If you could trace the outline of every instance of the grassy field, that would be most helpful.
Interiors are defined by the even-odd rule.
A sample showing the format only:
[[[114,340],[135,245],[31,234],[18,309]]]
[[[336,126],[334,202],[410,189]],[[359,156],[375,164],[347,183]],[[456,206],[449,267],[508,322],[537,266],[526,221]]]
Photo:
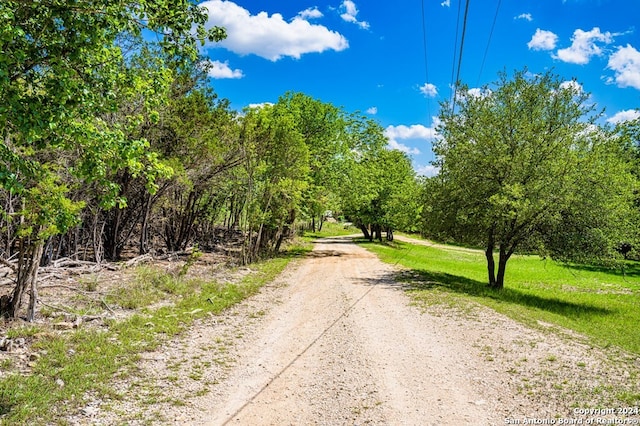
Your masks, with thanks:
[[[475,303],[485,305],[514,319],[535,327],[540,327],[540,323],[552,324],[573,330],[589,337],[593,344],[603,347],[614,345],[640,355],[640,263],[628,264],[624,273],[591,266],[567,266],[535,256],[514,256],[507,264],[505,287],[501,292],[487,288],[486,260],[483,253],[454,247],[440,248],[395,242],[390,244],[362,243],[364,247],[378,254],[383,261],[404,266],[410,269],[401,274],[401,279],[410,283],[414,289],[411,293],[417,302],[427,304],[445,304],[464,309]]]
[[[136,362],[142,352],[153,350],[191,325],[195,319],[218,313],[257,292],[261,286],[272,281],[292,259],[310,251],[310,246],[292,247],[280,257],[250,265],[253,272],[238,282],[223,284],[210,280],[169,273],[153,267],[145,266],[137,268],[135,279],[107,296],[108,303],[132,310],[133,314],[125,320],[108,320],[108,328],[81,328],[63,333],[52,332],[48,326],[35,324],[8,329],[8,338],[25,338],[34,353],[29,374],[14,372],[9,361],[0,366],[0,425],[35,424],[67,424],[58,419],[83,404],[84,396],[91,394],[117,401],[119,396],[111,387],[114,378],[134,374]],[[152,306],[159,301],[167,302],[161,308]]]

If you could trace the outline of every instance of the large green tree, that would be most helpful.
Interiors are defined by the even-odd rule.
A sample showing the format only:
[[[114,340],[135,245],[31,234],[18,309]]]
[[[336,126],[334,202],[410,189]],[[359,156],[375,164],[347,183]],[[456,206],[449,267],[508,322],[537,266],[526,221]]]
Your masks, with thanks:
[[[316,218],[321,227],[324,214],[328,209],[335,208],[331,203],[345,171],[346,160],[349,155],[349,147],[342,135],[345,129],[345,114],[341,109],[329,103],[325,103],[302,93],[287,93],[279,99],[278,103],[289,111],[293,115],[295,124],[309,150],[309,183],[303,195],[304,199],[303,212],[307,218],[311,218],[313,228],[315,232]]]
[[[244,152],[244,164],[246,218],[244,222],[246,229],[246,243],[244,253],[244,262],[250,262],[265,254],[278,252],[283,241],[290,233],[302,206],[303,194],[309,183],[309,150],[295,120],[296,116],[282,102],[248,110],[242,124],[241,136]]]
[[[376,237],[380,239],[383,230],[387,230],[387,236],[391,237],[393,229],[409,229],[412,221],[417,218],[413,209],[419,207],[412,202],[417,200],[418,189],[410,159],[400,151],[387,149],[387,140],[379,123],[353,115],[347,127],[347,138],[350,142],[351,149],[346,168],[339,191],[343,213],[361,229],[365,237],[371,240]]]
[[[109,179],[115,169],[129,168],[133,174],[156,173],[156,159],[147,155],[147,141],[127,138],[128,130],[104,119],[104,114],[116,109],[123,97],[135,97],[144,92],[146,107],[153,107],[154,92],[167,86],[161,73],[151,80],[127,71],[125,50],[141,42],[143,30],[155,32],[169,56],[195,61],[197,39],[219,40],[225,36],[223,28],[204,31],[206,15],[198,6],[187,0],[49,0],[39,1],[5,0],[0,3],[0,136],[0,185],[5,192],[15,195],[19,205],[7,218],[17,225],[19,256],[17,283],[11,295],[1,297],[0,311],[10,317],[16,317],[24,294],[29,287],[31,296],[27,317],[32,320],[35,311],[37,270],[45,239],[64,231],[73,224],[83,203],[68,198],[69,181],[97,182],[103,194],[103,207],[126,202],[118,197],[119,186]]]
[[[454,105],[441,105],[439,137],[434,146],[440,174],[428,182],[429,200],[425,213],[427,232],[436,237],[485,246],[489,286],[503,288],[507,261],[518,248],[544,249],[544,244],[552,245],[549,236],[571,230],[573,236],[578,237],[585,229],[591,236],[592,251],[607,251],[616,244],[613,229],[618,227],[616,220],[629,203],[633,182],[626,160],[620,155],[619,140],[595,124],[599,116],[594,112],[587,93],[582,92],[577,84],[567,84],[554,74],[532,75],[526,70],[516,72],[511,78],[504,72],[494,86],[485,88],[478,93],[461,84]],[[564,238],[563,243],[567,248],[572,238]],[[598,217],[595,227],[589,219]],[[495,250],[498,256],[497,265],[494,257]]]

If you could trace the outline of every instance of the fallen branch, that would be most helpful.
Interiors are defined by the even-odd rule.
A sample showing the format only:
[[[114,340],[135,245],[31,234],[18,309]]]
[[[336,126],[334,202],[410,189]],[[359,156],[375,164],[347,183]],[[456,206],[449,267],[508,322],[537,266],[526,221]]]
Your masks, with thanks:
[[[149,254],[145,254],[134,258],[127,261],[123,264],[123,267],[127,268],[135,266],[142,263],[150,262],[154,260],[153,256]]]
[[[90,266],[94,267],[96,266],[100,266],[98,263],[87,261],[76,260],[65,257],[54,261],[52,266],[55,268],[66,267],[79,267]]]
[[[61,312],[66,315],[70,317],[74,317],[76,318],[73,324],[77,329],[82,322],[86,322],[98,320],[104,320],[106,316],[100,315],[81,315],[71,312],[69,307],[62,308],[57,306],[48,304],[39,300],[38,303],[51,309]]]
[[[115,311],[108,305],[104,298],[103,299],[102,297],[101,302],[103,305],[111,314],[116,315]]]
[[[40,272],[44,273],[48,273],[52,275],[60,274],[64,273],[77,275],[93,273],[97,272],[101,270],[101,266],[92,262],[87,265],[75,267],[55,266],[49,266],[40,268]]]
[[[9,268],[15,273],[17,273],[17,266],[9,261],[4,259],[0,259],[0,264],[1,264]]]
[[[85,295],[91,296],[92,295],[99,295],[103,296],[106,294],[96,291],[88,291],[80,289],[76,287],[66,285],[62,284],[50,284],[46,285],[42,285],[38,287],[41,289],[56,288],[62,288],[74,291],[82,294]]]

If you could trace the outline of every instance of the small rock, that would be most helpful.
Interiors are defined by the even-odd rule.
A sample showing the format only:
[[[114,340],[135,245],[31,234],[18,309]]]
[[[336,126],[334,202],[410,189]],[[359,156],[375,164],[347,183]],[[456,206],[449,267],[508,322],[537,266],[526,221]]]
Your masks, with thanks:
[[[11,339],[6,338],[2,338],[1,340],[0,338],[0,350],[3,351],[7,352],[11,352],[13,348],[13,343]]]
[[[40,358],[40,354],[36,353],[31,353],[29,356],[29,361],[36,361]]]
[[[57,385],[61,388],[65,386],[65,384],[63,380],[59,378],[55,380],[56,385]]]
[[[81,409],[81,413],[85,416],[89,417],[93,417],[97,415],[99,411],[99,408],[97,407],[92,406],[88,406]]]

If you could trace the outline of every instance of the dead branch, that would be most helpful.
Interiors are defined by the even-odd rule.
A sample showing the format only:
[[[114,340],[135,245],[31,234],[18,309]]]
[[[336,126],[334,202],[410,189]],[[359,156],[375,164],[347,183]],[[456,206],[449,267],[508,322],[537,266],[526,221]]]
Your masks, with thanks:
[[[104,298],[103,299],[102,297],[101,302],[103,305],[111,314],[116,315],[115,311],[109,306]]]
[[[129,260],[124,263],[123,266],[125,268],[133,267],[138,265],[142,263],[146,263],[150,262],[154,260],[153,256],[149,254],[144,254]]]
[[[79,267],[86,267],[84,266],[95,267],[100,265],[94,262],[71,259],[65,256],[65,258],[61,258],[54,261],[52,266],[55,268],[59,268],[64,267],[68,268]]]
[[[0,264],[1,264],[9,268],[15,273],[17,273],[17,266],[13,263],[9,262],[9,261],[4,259],[0,259]]]
[[[104,321],[106,317],[102,315],[79,315],[75,313],[70,312],[68,307],[60,307],[53,305],[48,304],[39,300],[38,303],[51,309],[55,310],[64,314],[70,317],[74,317],[76,318],[73,324],[73,328],[77,328],[84,322],[88,322],[98,320]]]
[[[66,285],[62,284],[48,284],[46,285],[42,285],[38,288],[42,289],[57,288],[62,288],[74,291],[88,296],[97,295],[103,296],[106,294],[101,292],[95,291],[88,291],[80,289],[76,287]]]

